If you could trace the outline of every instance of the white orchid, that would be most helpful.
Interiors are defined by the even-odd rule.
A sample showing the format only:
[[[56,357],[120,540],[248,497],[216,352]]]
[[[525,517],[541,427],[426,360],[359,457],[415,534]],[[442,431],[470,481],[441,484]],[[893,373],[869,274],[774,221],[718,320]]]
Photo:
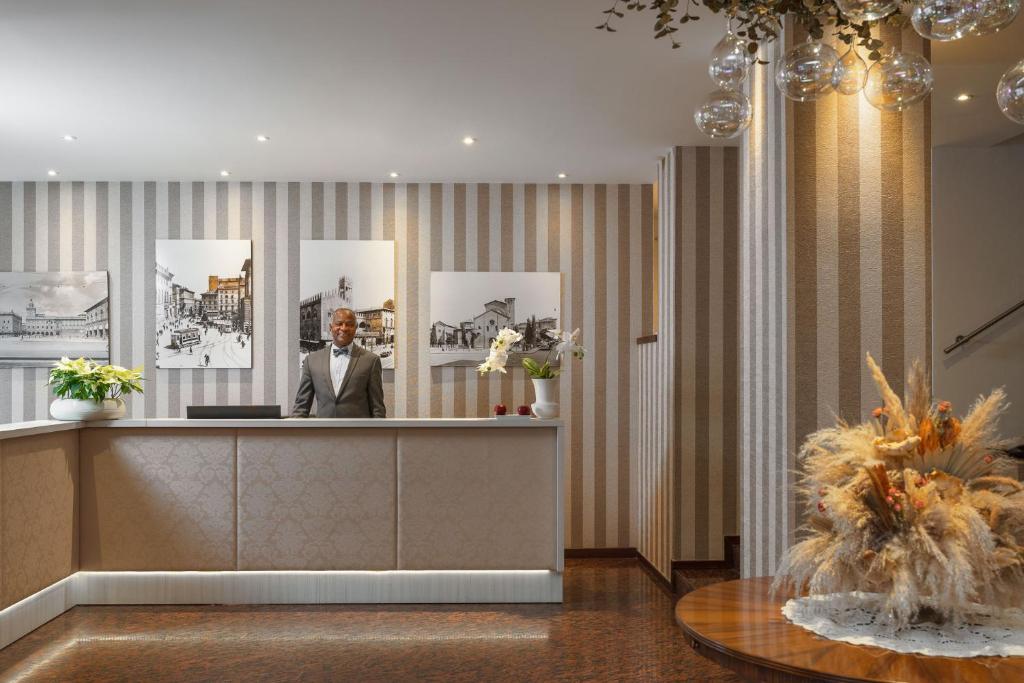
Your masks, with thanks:
[[[579,344],[580,333],[580,329],[576,328],[572,333],[566,333],[565,331],[555,330],[548,331],[549,336],[559,341],[555,346],[556,358],[560,359],[567,353],[571,354],[574,358],[581,359],[585,356],[586,349]]]
[[[510,328],[502,328],[492,342],[490,348],[490,353],[487,359],[477,367],[478,372],[485,374],[489,372],[498,371],[502,373],[507,373],[505,367],[508,361],[508,352],[511,346],[519,341],[523,338],[522,334]]]

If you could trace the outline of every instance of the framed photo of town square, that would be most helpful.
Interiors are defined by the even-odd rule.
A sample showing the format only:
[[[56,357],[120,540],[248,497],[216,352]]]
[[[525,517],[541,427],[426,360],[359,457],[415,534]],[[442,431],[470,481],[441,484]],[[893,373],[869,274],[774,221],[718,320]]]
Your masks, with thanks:
[[[491,342],[502,328],[513,328],[524,336],[512,349],[507,367],[518,367],[523,357],[528,355],[543,363],[555,341],[545,332],[560,329],[561,274],[544,272],[431,272],[430,311],[431,326],[428,331],[431,366],[476,366],[487,358]]]
[[[155,286],[156,290],[156,368],[252,368],[253,305],[251,241],[246,240],[156,240]]]
[[[27,367],[47,367],[64,356],[72,358],[85,357],[104,364],[109,362],[110,346],[108,280],[107,271],[82,272],[0,272],[0,368]]]
[[[300,245],[299,306],[300,365],[307,354],[331,344],[330,321],[334,310],[341,307],[352,309],[356,315],[357,329],[354,342],[378,355],[384,369],[395,369],[395,254],[393,241],[375,240],[302,240]]]

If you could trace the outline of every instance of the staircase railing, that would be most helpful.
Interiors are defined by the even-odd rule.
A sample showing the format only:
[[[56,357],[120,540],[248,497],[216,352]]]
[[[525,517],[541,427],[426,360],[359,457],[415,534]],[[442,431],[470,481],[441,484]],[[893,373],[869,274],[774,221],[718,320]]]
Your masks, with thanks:
[[[1024,307],[1024,300],[1022,300],[1011,307],[977,328],[966,335],[958,335],[953,343],[944,349],[944,353],[949,353],[963,345],[982,332],[1020,309]]]

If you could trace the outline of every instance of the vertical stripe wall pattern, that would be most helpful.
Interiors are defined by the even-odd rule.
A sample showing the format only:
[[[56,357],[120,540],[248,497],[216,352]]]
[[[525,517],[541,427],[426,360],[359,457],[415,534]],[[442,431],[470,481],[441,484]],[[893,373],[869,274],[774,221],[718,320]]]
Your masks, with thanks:
[[[894,389],[901,395],[906,375],[915,359],[930,367],[931,309],[931,154],[930,99],[901,113],[879,112],[860,97],[829,96],[814,103],[787,104],[787,133],[792,181],[788,189],[792,251],[793,296],[792,363],[794,434],[797,445],[814,430],[833,423],[836,416],[853,423],[860,422],[880,401],[864,360],[869,351],[880,363]],[[930,57],[929,43],[913,32],[883,26],[881,38],[889,46]]]
[[[642,531],[639,549],[658,569],[666,553],[678,560],[724,560],[724,537],[736,534],[738,513],[737,483],[738,377],[738,284],[739,156],[737,148],[675,147],[659,162],[658,295],[658,340],[637,352],[651,373],[642,375],[643,390],[658,406],[645,408],[642,418],[653,422],[655,434],[644,443],[641,459],[648,468],[648,479],[637,479],[649,488],[637,495],[654,507],[638,512]],[[668,524],[668,532],[658,526]]]
[[[533,401],[533,390],[521,368],[502,376],[479,377],[472,368],[430,368],[428,349],[430,271],[561,271],[563,326],[582,329],[587,359],[565,365],[559,395],[570,438],[566,450],[566,542],[568,547],[621,547],[634,545],[633,494],[635,424],[633,407],[639,384],[633,338],[652,328],[651,287],[645,281],[652,269],[653,186],[649,185],[423,184],[302,182],[0,182],[0,271],[109,270],[113,364],[146,366],[146,395],[131,398],[131,417],[183,416],[187,404],[268,403],[290,407],[298,381],[298,305],[299,241],[306,239],[380,239],[396,241],[397,370],[384,373],[388,415],[418,417],[487,416],[494,403],[523,404]],[[253,240],[255,327],[253,369],[155,370],[153,358],[155,239],[249,239]],[[0,423],[47,418],[46,369],[0,369]]]
[[[741,531],[743,576],[771,575],[804,512],[791,487],[794,451],[809,433],[834,423],[836,416],[858,423],[879,400],[863,360],[868,351],[880,361],[895,390],[902,392],[905,376],[915,358],[931,366],[930,101],[900,113],[881,113],[860,97],[827,96],[813,103],[781,102],[770,72],[759,68],[750,87],[755,119],[743,143],[746,174],[743,204],[741,417],[743,518]],[[929,44],[912,32],[881,27],[885,44],[929,56]],[[786,42],[801,41],[806,36],[786,28]],[[776,63],[778,51],[766,59]]]
[[[762,46],[769,66],[755,66],[747,85],[754,116],[741,145],[742,184],[741,189],[742,216],[740,230],[740,397],[739,439],[741,455],[741,574],[746,577],[772,574],[782,554],[792,541],[795,522],[793,467],[792,411],[788,409],[791,314],[790,238],[786,218],[787,157],[786,153],[785,100],[775,86],[773,66],[781,56],[780,41]]]
[[[658,340],[638,344],[639,390],[636,406],[637,442],[637,477],[636,517],[638,526],[637,551],[670,582],[673,544],[672,502],[673,464],[669,440],[670,431],[667,427],[671,422],[671,375],[665,371],[664,363],[668,360],[664,351],[665,342]]]

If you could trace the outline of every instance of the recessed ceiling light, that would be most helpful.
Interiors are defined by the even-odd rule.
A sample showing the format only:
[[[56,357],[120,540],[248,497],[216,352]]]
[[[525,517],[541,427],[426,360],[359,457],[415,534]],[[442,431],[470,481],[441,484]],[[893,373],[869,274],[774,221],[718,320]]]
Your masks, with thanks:
[[[397,178],[401,175],[398,172],[392,171],[388,174],[390,178]]]
[[[231,175],[229,170],[221,170],[220,172],[220,176],[225,177],[227,177]]]
[[[76,136],[68,134],[61,136],[64,141],[72,142],[78,140],[77,136]]]
[[[956,101],[961,102],[965,102],[973,99],[974,96],[968,93],[961,93],[956,96]]]
[[[468,146],[472,146],[476,142],[476,138],[469,136],[465,136],[462,141],[464,145]]]
[[[51,169],[47,171],[47,175],[51,177],[54,177],[58,175],[58,171],[54,170],[55,169]]]
[[[259,142],[264,143],[269,141],[270,140],[269,136],[261,134],[260,134],[256,136],[256,140]]]
[[[560,179],[565,179],[568,177],[566,173],[563,172],[559,172],[556,176]]]

